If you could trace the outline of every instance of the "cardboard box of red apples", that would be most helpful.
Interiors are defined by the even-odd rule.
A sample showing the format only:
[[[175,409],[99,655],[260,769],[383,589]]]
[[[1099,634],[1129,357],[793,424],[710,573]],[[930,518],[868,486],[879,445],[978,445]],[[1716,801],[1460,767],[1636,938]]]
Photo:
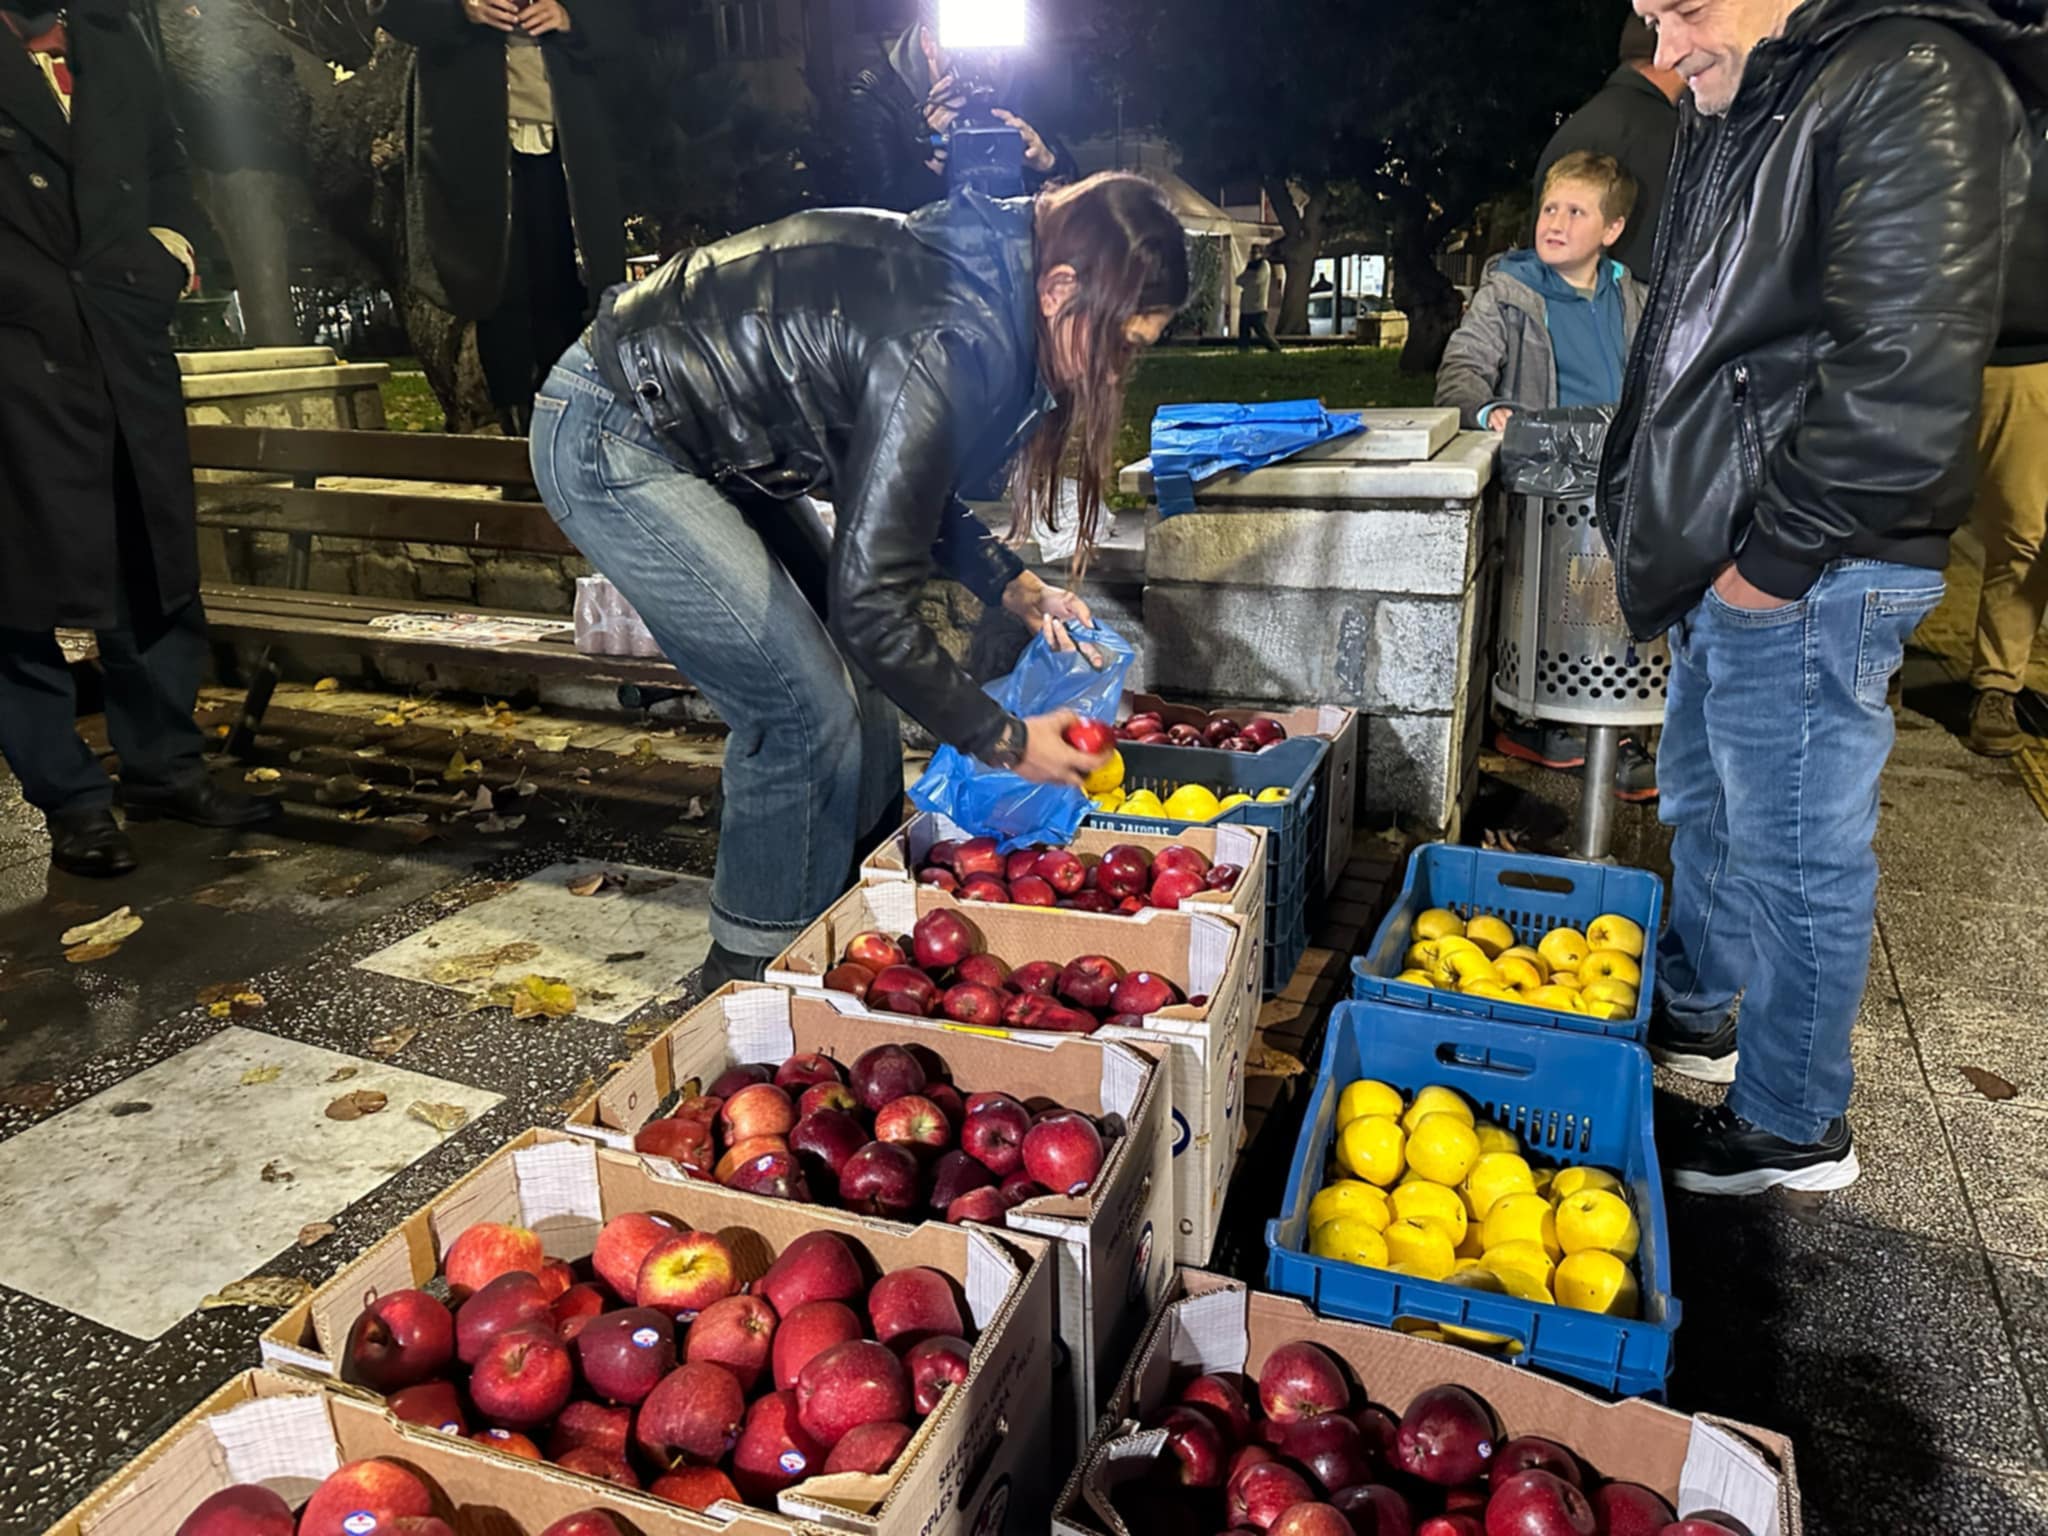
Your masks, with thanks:
[[[1317,780],[1322,802],[1317,813],[1325,819],[1325,868],[1317,873],[1320,891],[1334,890],[1350,857],[1360,788],[1358,776],[1360,721],[1356,710],[1337,706],[1304,706],[1289,710],[1226,708],[1211,710],[1171,702],[1147,693],[1126,692],[1120,713],[1125,723],[1140,715],[1156,715],[1167,733],[1180,725],[1198,733],[1201,746],[1220,747],[1230,738],[1225,732],[1252,719],[1272,720],[1284,729],[1287,738],[1318,735],[1330,741],[1330,750]]]
[[[1176,1262],[1203,1263],[1210,1251],[1240,1136],[1244,1065],[1257,1015],[1263,970],[1255,939],[1226,910],[1152,909],[1126,917],[1014,905],[963,903],[930,886],[890,883],[859,887],[837,902],[771,964],[765,979],[801,989],[842,990],[852,972],[840,972],[857,940],[864,951],[909,938],[905,958],[915,959],[918,926],[939,913],[965,926],[942,955],[928,949],[924,993],[892,994],[881,989],[886,977],[870,971],[863,1011],[878,1014],[937,1009],[944,994],[927,978],[958,968],[959,952],[994,956],[1018,1000],[1041,987],[1036,1028],[1006,1007],[991,1024],[1028,1038],[1065,1031],[1166,1050],[1170,1078]],[[1139,978],[1148,995],[1136,1011],[1107,1012],[1117,978]],[[1093,989],[1084,996],[1075,986],[1085,980]]]
[[[400,1416],[454,1434],[488,1433],[510,1453],[544,1456],[598,1488],[610,1483],[685,1523],[673,1528],[792,1531],[807,1521],[879,1536],[991,1531],[990,1512],[1044,1511],[1049,1452],[1054,1260],[1048,1245],[1030,1236],[934,1223],[913,1227],[652,1174],[643,1158],[540,1129],[516,1139],[381,1240],[262,1335],[266,1363],[383,1397]]]
[[[780,1516],[734,1508],[731,1523],[714,1526],[702,1515],[400,1421],[377,1404],[328,1391],[302,1378],[256,1369],[230,1381],[48,1530],[52,1536],[294,1536],[294,1511],[306,1506],[295,1527],[302,1536],[362,1529],[433,1536],[488,1532],[500,1536],[695,1536],[721,1529],[729,1536],[788,1536],[793,1524]]]
[[[1273,1536],[1355,1536],[1359,1531],[1445,1536],[1800,1536],[1801,1520],[1791,1442],[1775,1433],[1705,1416],[1689,1417],[1640,1399],[1609,1402],[1471,1351],[1370,1326],[1324,1320],[1303,1304],[1200,1271],[1181,1270],[1112,1397],[1095,1443],[1060,1495],[1051,1528],[1059,1536],[1184,1536],[1193,1531],[1251,1528]]]
[[[701,1135],[688,1123],[696,1106],[732,1085],[720,1079],[752,1062],[776,1066],[776,1081],[801,1092],[788,1136],[808,1177],[805,1194],[896,1220],[977,1220],[1031,1233],[1057,1245],[1059,1338],[1071,1366],[1055,1381],[1069,1408],[1056,1441],[1071,1461],[1093,1431],[1105,1394],[1121,1372],[1171,1273],[1171,1155],[1166,1075],[1155,1056],[1135,1046],[1085,1038],[1004,1038],[906,1019],[858,1014],[847,996],[740,983],[720,990],[653,1040],[568,1119],[565,1130],[652,1158],[655,1169],[713,1174],[730,1135],[720,1126]],[[942,1119],[928,1126],[921,1177],[877,1182],[859,1158],[870,1127],[883,1136],[917,1133],[889,1108],[899,1086],[921,1099],[931,1085],[882,1082],[871,1063],[899,1044],[938,1054],[952,1090]],[[1081,1113],[1108,1132],[1099,1143],[1079,1134],[1072,1154],[1062,1146],[1059,1110]],[[849,1081],[835,1094],[832,1066]],[[839,1187],[849,1168],[861,1187]]]
[[[1068,869],[1062,882],[1098,874],[1105,855],[1120,847],[1138,847],[1154,859],[1167,848],[1180,845],[1201,854],[1209,867],[1203,880],[1218,867],[1235,872],[1226,889],[1219,880],[1178,899],[1187,907],[1213,906],[1235,913],[1256,944],[1264,945],[1268,831],[1264,827],[1229,825],[1189,827],[1184,834],[1174,837],[1116,832],[1084,825],[1071,842],[1055,853],[1068,853],[1082,866],[1078,877]],[[971,842],[969,834],[943,815],[920,811],[861,864],[861,881],[867,885],[929,880],[933,846]],[[1144,890],[1136,877],[1110,887],[1117,892]]]

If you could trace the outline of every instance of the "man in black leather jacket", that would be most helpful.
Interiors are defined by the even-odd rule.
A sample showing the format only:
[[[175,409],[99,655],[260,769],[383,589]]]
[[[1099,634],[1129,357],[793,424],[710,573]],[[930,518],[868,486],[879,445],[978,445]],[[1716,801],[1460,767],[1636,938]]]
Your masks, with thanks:
[[[2048,97],[2048,4],[2035,0],[1635,0],[1659,34],[1658,60],[1689,83],[1647,311],[1635,345],[1601,475],[1600,512],[1615,553],[1621,607],[1636,635],[1672,632],[1673,669],[1660,765],[1662,819],[1675,827],[1671,921],[1660,946],[1651,1048],[1660,1061],[1733,1090],[1665,1144],[1666,1165],[1681,1188],[1714,1193],[1843,1188],[1859,1173],[1845,1114],[1851,1086],[1850,1037],[1866,982],[1875,909],[1878,779],[1894,738],[1886,692],[1912,630],[1940,598],[1948,538],[1970,507],[1980,377],[1997,333],[2004,277],[2026,209],[2025,105]]]

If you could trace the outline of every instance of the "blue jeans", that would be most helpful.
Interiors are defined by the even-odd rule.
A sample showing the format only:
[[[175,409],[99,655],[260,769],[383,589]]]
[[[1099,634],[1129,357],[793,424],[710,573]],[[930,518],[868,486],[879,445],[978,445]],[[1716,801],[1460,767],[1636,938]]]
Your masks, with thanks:
[[[1812,1144],[1847,1107],[1852,1083],[1850,1036],[1864,994],[1873,938],[1878,867],[1873,845],[1879,806],[1879,779],[1895,738],[1887,691],[1912,632],[1943,595],[1943,576],[1935,571],[1875,561],[1843,560],[1830,565],[1805,599],[1764,613],[1738,610],[1710,592],[1670,636],[1673,664],[1659,764],[1661,820],[1675,828],[1670,920],[1658,950],[1658,1001],[1676,1035],[1706,1036],[1727,1021],[1741,996],[1738,1070],[1728,1103],[1743,1118],[1796,1144]]]
[[[724,803],[710,924],[713,940],[740,955],[773,957],[848,888],[858,841],[901,805],[903,768],[898,711],[833,644],[822,616],[829,537],[809,501],[740,505],[669,451],[603,379],[583,342],[564,354],[535,399],[529,446],[537,487],[560,528],[635,607],[669,659],[703,693],[729,728],[722,774]]]

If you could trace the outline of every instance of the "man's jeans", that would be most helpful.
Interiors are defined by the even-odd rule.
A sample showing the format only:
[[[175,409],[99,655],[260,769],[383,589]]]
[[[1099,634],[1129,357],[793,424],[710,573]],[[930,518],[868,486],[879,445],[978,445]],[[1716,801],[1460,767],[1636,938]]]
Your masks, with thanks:
[[[1736,1114],[1779,1137],[1808,1146],[1847,1108],[1852,1081],[1850,1034],[1864,995],[1873,937],[1878,869],[1874,848],[1880,775],[1895,739],[1887,692],[1912,632],[1943,594],[1941,573],[1883,562],[1847,559],[1829,566],[1804,600],[1762,613],[1738,610],[1710,592],[1670,636],[1673,665],[1659,763],[1662,820],[1675,828],[1670,921],[1658,948],[1658,1001],[1678,1036],[1712,1034],[1741,1004],[1738,1071],[1728,1102]]]
[[[703,693],[729,727],[723,770],[724,805],[710,926],[716,943],[748,957],[776,955],[847,888],[858,840],[901,804],[902,756],[898,712],[836,648],[821,618],[828,540],[809,502],[742,507],[674,457],[604,381],[581,341],[562,358],[536,397],[530,443],[536,485],[559,526],[635,607],[669,659]]]

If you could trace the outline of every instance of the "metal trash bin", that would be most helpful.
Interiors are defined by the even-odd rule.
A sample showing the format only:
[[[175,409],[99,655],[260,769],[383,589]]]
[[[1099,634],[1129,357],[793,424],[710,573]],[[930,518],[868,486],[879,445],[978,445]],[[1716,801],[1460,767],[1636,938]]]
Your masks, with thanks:
[[[1611,832],[1611,788],[1620,736],[1662,724],[1670,666],[1666,641],[1639,642],[1630,634],[1619,607],[1614,564],[1597,517],[1593,498],[1611,407],[1578,407],[1517,414],[1510,420],[1503,448],[1503,477],[1510,494],[1493,695],[1498,706],[1523,718],[1586,727],[1588,739],[1578,852],[1589,859],[1606,856]]]

